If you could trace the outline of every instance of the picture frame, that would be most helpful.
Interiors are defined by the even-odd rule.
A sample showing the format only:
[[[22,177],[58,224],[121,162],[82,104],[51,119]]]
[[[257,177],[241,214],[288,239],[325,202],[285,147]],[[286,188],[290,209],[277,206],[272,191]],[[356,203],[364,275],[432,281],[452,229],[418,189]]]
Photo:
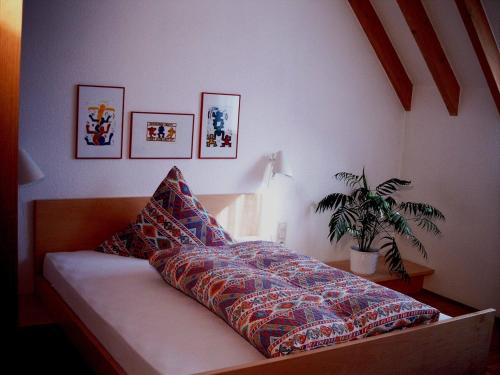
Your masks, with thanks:
[[[77,87],[76,136],[75,155],[76,159],[122,159],[123,126],[125,87],[117,86],[109,86],[89,85],[79,84]]]
[[[200,119],[199,148],[199,159],[236,159],[238,152],[239,121],[241,94],[234,94],[202,92]]]
[[[194,114],[184,113],[146,112],[132,111],[130,119],[130,132],[129,155],[130,159],[192,159],[194,126]]]

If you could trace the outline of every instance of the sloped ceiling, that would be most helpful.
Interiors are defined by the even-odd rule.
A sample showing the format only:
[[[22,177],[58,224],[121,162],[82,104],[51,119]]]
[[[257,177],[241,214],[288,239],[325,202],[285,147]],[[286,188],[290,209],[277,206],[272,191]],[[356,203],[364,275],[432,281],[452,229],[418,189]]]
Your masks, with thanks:
[[[425,8],[458,81],[461,86],[476,87],[488,87],[470,40],[454,0],[422,0]],[[378,0],[372,0],[372,4],[383,24],[414,85],[435,85],[434,81],[411,32],[402,15],[396,1]],[[498,8],[500,1],[496,0],[497,5],[493,4],[493,8]]]
[[[425,10],[424,14],[417,15],[418,19],[428,18],[439,41],[431,48],[427,43],[431,41],[426,38],[426,59],[431,64],[434,71],[434,80],[427,64],[414,38],[418,35],[422,44],[422,35],[418,29],[422,27],[422,23],[414,23],[417,14],[413,13],[413,22],[417,34],[413,35],[405,19],[409,10],[405,5],[414,5],[403,0],[365,0],[371,3],[391,41],[410,79],[415,86],[434,86],[439,83],[439,89],[451,115],[457,115],[456,88],[460,89],[457,84],[462,87],[488,87],[488,83],[500,113],[500,105],[498,89],[498,73],[500,69],[500,58],[498,52],[500,37],[500,0],[476,0],[482,4],[491,32],[486,28],[479,41],[476,26],[472,26],[471,19],[462,19],[458,6],[464,11],[465,3],[460,0],[420,0]],[[447,68],[448,72],[441,71],[447,59],[453,73]],[[471,12],[482,12],[481,5],[477,5]],[[477,55],[470,38],[475,38],[474,42],[479,49]],[[349,0],[352,6],[359,6],[359,1]],[[469,36],[464,22],[469,23],[471,36]],[[441,48],[447,57],[441,56],[437,53]],[[492,32],[495,40],[490,39]],[[412,12],[418,10],[414,6]],[[497,50],[495,56],[495,46],[495,41]],[[447,74],[446,78],[440,74]],[[474,0],[468,4],[474,4]],[[482,48],[487,48],[488,52]]]
[[[496,40],[497,46],[500,50],[500,0],[482,0],[482,3],[489,21],[490,26]]]

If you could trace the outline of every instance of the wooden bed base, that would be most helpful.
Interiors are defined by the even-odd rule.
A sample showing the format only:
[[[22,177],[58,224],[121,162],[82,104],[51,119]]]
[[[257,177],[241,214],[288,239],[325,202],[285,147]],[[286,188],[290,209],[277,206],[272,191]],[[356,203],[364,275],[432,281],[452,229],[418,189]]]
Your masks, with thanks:
[[[205,375],[241,375],[260,374],[264,375],[317,374],[428,374],[457,373],[480,374],[484,373],[491,337],[495,310],[488,309],[423,326],[396,331],[377,336],[274,359],[266,359],[234,367],[201,373]],[[55,251],[82,250],[95,247],[103,240],[130,222],[142,207],[147,198],[136,197],[132,198],[109,198],[35,201],[35,249],[36,291],[55,319],[63,328],[72,342],[77,346],[91,367],[99,374],[126,374],[122,368],[41,274],[44,253]],[[223,206],[234,201],[236,195],[220,196],[201,196],[200,200],[215,213]]]
[[[85,325],[64,301],[47,280],[37,275],[35,282],[35,292],[50,312],[52,317],[63,329],[70,340],[79,350],[82,356],[93,370],[98,374],[127,374],[102,345],[91,331]]]

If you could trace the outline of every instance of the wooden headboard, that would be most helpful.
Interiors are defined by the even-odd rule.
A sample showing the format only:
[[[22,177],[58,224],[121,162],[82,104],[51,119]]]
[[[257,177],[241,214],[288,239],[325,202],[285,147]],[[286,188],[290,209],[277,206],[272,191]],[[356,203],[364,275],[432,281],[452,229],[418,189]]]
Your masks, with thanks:
[[[86,250],[93,249],[116,232],[125,228],[127,224],[135,220],[137,215],[147,202],[149,197],[116,197],[111,198],[69,199],[47,200],[37,200],[33,203],[35,208],[34,219],[34,243],[35,273],[41,275],[44,255],[49,252]],[[238,228],[244,227],[245,231],[241,235],[257,235],[258,217],[260,200],[256,194],[223,194],[221,195],[201,195],[197,196],[203,205],[212,215],[217,217],[220,222],[229,232],[233,234],[235,212],[241,210],[235,210],[236,205],[243,207],[244,215],[240,214],[243,225],[239,223]],[[232,219],[224,222],[224,217]],[[223,218],[218,218],[223,213]]]

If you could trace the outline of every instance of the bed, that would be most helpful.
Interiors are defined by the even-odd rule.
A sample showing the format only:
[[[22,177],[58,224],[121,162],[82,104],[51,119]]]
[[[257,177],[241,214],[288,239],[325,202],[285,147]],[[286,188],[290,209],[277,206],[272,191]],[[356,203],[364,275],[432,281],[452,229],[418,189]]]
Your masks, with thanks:
[[[131,221],[147,202],[148,197],[48,200],[35,201],[35,250],[36,292],[96,372],[110,374],[138,373],[207,374],[310,374],[437,373],[448,371],[455,373],[482,373],[485,367],[495,311],[490,309],[426,325],[274,359],[266,359],[255,349],[210,312],[175,289],[166,287],[161,278],[145,261],[89,251]],[[242,197],[238,195],[199,196],[205,208],[216,215]],[[141,289],[138,280],[150,285],[147,292],[132,301],[124,294],[113,292],[113,286],[129,284],[125,290]],[[75,267],[83,271],[72,279],[70,270]],[[188,317],[197,320],[197,327],[190,327]],[[140,326],[131,323],[132,318],[146,323]],[[161,299],[156,298],[156,293],[169,296]],[[163,316],[164,325],[157,324]],[[195,329],[198,336],[190,336]]]

